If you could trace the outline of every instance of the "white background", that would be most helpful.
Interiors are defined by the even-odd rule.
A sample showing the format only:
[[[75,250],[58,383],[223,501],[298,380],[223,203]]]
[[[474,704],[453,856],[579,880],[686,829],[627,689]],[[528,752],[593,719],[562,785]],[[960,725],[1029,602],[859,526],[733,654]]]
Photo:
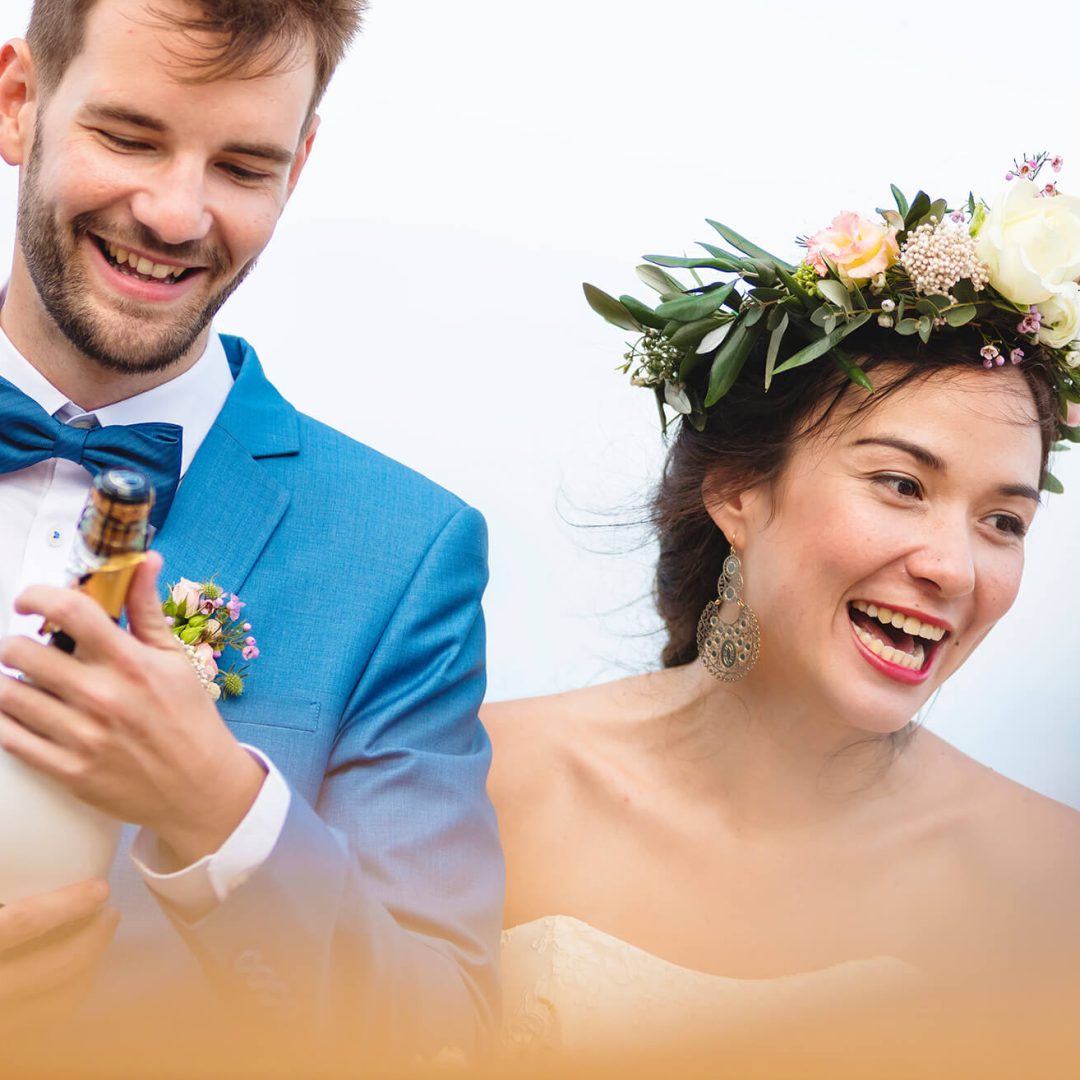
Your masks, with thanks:
[[[624,337],[585,307],[579,282],[649,297],[632,272],[644,252],[678,254],[711,237],[703,218],[718,217],[781,255],[795,256],[793,237],[815,231],[839,211],[887,205],[889,182],[960,202],[970,189],[991,199],[1014,155],[1043,148],[1064,155],[1063,189],[1080,192],[1080,146],[1076,118],[1075,46],[1080,18],[1062,1],[1008,11],[996,4],[751,2],[610,0],[374,0],[365,32],[329,89],[314,156],[259,268],[222,313],[219,327],[250,338],[278,386],[297,406],[422,471],[482,509],[490,525],[492,582],[488,594],[490,692],[493,699],[551,692],[653,666],[661,643],[648,601],[651,557],[639,530],[607,527],[638,515],[662,456],[653,402],[615,372]],[[1080,454],[1057,463],[1068,494],[1049,500],[1029,539],[1026,577],[1016,606],[929,710],[928,725],[1003,773],[1080,807],[1076,546],[1080,535]],[[16,177],[4,171],[0,247],[12,241]],[[4,0],[5,35],[22,33],[29,0]]]

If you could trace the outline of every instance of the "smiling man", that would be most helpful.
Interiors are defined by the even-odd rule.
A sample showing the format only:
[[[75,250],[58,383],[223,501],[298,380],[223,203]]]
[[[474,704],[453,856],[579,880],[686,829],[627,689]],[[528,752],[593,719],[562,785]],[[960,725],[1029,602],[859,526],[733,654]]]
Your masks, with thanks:
[[[0,607],[5,623],[0,662],[28,678],[0,677],[0,748],[89,804],[138,828],[109,877],[121,924],[88,1007],[115,1011],[138,999],[167,1043],[171,1010],[200,1024],[213,986],[249,1019],[367,1059],[382,1053],[432,1056],[448,1045],[472,1051],[490,1025],[501,895],[501,859],[484,785],[490,748],[475,716],[484,688],[481,594],[486,578],[486,544],[480,515],[421,477],[294,411],[268,383],[248,343],[213,333],[211,320],[265,247],[313,147],[319,98],[357,24],[362,0],[36,0],[26,40],[10,40],[0,54],[0,154],[20,171],[17,247],[0,317]],[[173,479],[159,489],[155,554],[133,580],[126,633],[83,596],[61,588],[68,549],[94,470],[64,427],[170,431],[161,466]],[[0,1001],[8,1018],[30,988],[47,1005],[92,970],[112,929],[101,883],[86,882],[0,909]],[[162,619],[157,570],[168,580],[214,581],[229,594],[242,593],[261,651],[242,696],[214,703]],[[78,642],[71,657],[32,638],[44,617]]]

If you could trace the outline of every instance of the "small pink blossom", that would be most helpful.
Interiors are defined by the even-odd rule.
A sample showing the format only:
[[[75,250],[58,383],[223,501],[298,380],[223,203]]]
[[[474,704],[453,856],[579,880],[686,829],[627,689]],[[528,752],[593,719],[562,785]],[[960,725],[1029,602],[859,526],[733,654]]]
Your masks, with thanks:
[[[256,644],[256,640],[254,636],[249,636],[245,638],[245,645],[252,646]]]
[[[1063,158],[1059,155],[1052,157],[1050,164],[1053,172],[1060,172],[1063,162]]]
[[[1021,363],[1025,355],[1023,348],[1018,347],[1011,350],[1009,356],[1010,362],[1014,365]]]
[[[997,346],[987,344],[980,351],[980,355],[987,361],[993,361],[1000,355]]]
[[[213,613],[215,609],[215,605],[213,600],[208,598],[203,598],[201,603],[199,609],[202,614],[209,615]]]
[[[249,621],[242,624],[242,629],[245,633],[252,629],[252,625]]]
[[[1008,181],[1015,179],[1015,175],[1013,171],[1009,170],[1005,175],[1005,180]]]
[[[235,621],[239,619],[240,610],[247,605],[242,602],[236,594],[232,594],[230,598],[225,605],[231,619]]]
[[[1056,196],[1058,192],[1056,184],[1051,182],[1046,184],[1040,192],[1039,194],[1043,197],[1049,197]]]
[[[242,658],[246,661],[250,661],[256,658],[260,655],[260,651],[255,645],[246,645],[241,652]]]
[[[964,222],[966,217],[965,212],[957,210],[950,215],[950,218],[953,223],[959,224]]]
[[[1029,310],[1017,325],[1017,331],[1022,334],[1037,334],[1041,327],[1041,313],[1039,309],[1036,305],[1030,305]]]

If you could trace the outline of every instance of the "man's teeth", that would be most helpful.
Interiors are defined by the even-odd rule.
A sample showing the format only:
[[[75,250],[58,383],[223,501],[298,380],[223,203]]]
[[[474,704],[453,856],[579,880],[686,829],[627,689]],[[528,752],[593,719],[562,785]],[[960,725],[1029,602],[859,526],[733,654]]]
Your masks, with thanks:
[[[138,274],[160,280],[169,277],[177,278],[184,273],[187,267],[158,264],[114,244],[107,243],[106,248],[110,256],[121,266],[127,265]]]
[[[942,627],[923,622],[914,616],[906,616],[900,612],[896,612],[886,607],[879,607],[874,604],[861,601],[853,601],[851,606],[877,620],[884,625],[896,628],[913,637],[919,637],[932,641],[940,641],[947,631]]]
[[[921,641],[916,640],[914,644],[914,652],[910,654],[901,650],[885,644],[860,626],[853,624],[856,635],[869,649],[887,661],[917,671],[921,670],[925,661],[925,652]]]

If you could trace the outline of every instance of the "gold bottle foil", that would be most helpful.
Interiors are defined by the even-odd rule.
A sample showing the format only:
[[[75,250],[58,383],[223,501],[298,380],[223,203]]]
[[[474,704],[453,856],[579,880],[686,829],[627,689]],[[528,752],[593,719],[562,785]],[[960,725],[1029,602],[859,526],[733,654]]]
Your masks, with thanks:
[[[119,620],[131,580],[138,565],[145,560],[149,537],[149,516],[153,501],[153,489],[142,475],[129,470],[113,469],[97,475],[80,519],[70,565],[72,586],[90,596],[115,620]],[[44,633],[53,635],[53,643],[69,652],[75,645],[60,629],[47,623],[43,628]]]

